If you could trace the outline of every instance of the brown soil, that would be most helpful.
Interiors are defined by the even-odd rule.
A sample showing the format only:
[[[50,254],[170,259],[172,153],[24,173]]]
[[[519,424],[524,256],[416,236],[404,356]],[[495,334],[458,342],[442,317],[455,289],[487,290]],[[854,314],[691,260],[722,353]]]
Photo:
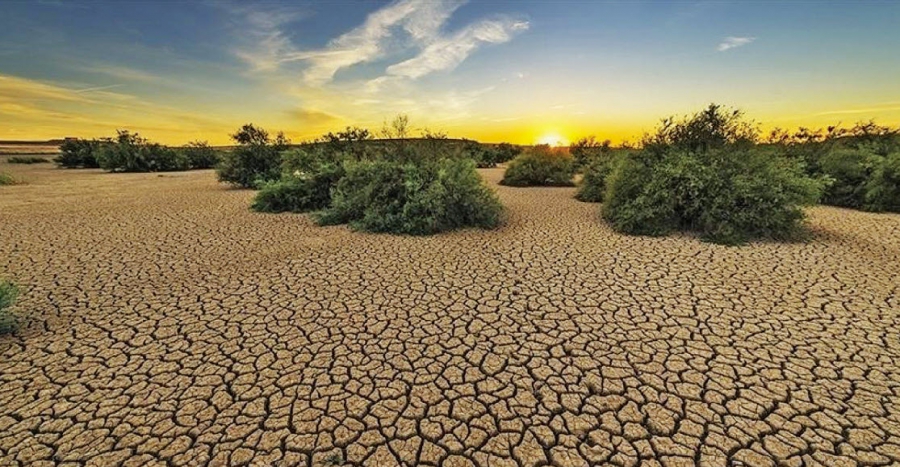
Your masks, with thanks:
[[[900,457],[900,217],[822,207],[810,210],[813,237],[808,243],[756,243],[736,248],[705,244],[692,237],[641,238],[615,234],[598,219],[598,206],[572,200],[574,188],[497,188],[510,217],[499,231],[465,231],[424,238],[363,234],[340,227],[317,228],[306,216],[257,214],[248,209],[252,193],[219,185],[210,171],[164,174],[105,174],[99,171],[68,171],[43,165],[2,167],[29,184],[0,188],[0,275],[14,279],[24,290],[16,311],[29,317],[20,335],[0,338],[0,465],[440,465],[444,466],[731,465],[898,465]],[[501,170],[482,171],[495,187]]]

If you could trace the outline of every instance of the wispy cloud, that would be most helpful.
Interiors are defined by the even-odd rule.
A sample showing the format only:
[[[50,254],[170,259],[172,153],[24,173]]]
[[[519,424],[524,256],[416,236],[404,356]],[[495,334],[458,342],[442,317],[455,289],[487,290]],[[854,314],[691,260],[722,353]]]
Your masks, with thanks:
[[[526,21],[517,21],[506,18],[492,20],[484,20],[466,27],[448,37],[441,37],[425,47],[418,56],[387,68],[387,74],[394,76],[400,76],[415,79],[436,71],[451,69],[457,66],[481,45],[485,43],[499,44],[511,40],[515,33],[528,29],[529,25]]]
[[[878,113],[900,111],[900,102],[889,102],[881,105],[863,108],[846,109],[827,111],[814,114],[816,116],[842,115],[847,114],[874,114]]]
[[[731,36],[726,38],[717,46],[717,50],[721,52],[746,45],[751,43],[757,39],[754,37],[739,37]]]
[[[307,65],[302,72],[303,81],[309,86],[320,86],[333,81],[337,72],[355,65],[372,62],[413,49],[419,50],[418,56],[386,67],[386,76],[415,79],[439,70],[451,69],[463,61],[483,44],[508,42],[516,33],[528,29],[528,23],[504,17],[479,20],[451,33],[443,32],[444,26],[456,10],[464,4],[466,0],[399,0],[369,14],[364,23],[333,39],[321,49],[301,50],[290,41],[286,27],[297,18],[290,15],[277,15],[267,11],[256,11],[246,18],[253,31],[250,35],[255,42],[251,47],[237,50],[237,54],[259,71],[276,70],[284,63],[299,62]],[[377,88],[383,82],[376,79],[370,81],[370,88]],[[238,7],[241,13],[247,15],[245,7]]]

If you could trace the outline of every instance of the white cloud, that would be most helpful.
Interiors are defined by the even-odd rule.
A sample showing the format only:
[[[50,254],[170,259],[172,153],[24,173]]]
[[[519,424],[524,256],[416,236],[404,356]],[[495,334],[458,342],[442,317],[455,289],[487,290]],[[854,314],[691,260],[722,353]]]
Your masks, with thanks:
[[[248,13],[246,8],[240,7],[231,11],[244,15],[251,29],[252,46],[237,50],[237,55],[249,63],[258,71],[277,70],[283,63],[296,62],[307,64],[301,75],[306,85],[319,86],[331,82],[338,71],[352,66],[377,60],[411,49],[418,49],[420,54],[410,59],[387,67],[387,76],[393,77],[418,78],[434,71],[451,69],[463,61],[482,44],[508,42],[515,33],[528,29],[528,23],[505,18],[485,19],[463,27],[455,32],[446,35],[442,30],[453,13],[464,4],[466,0],[399,0],[369,14],[362,24],[330,41],[322,49],[302,50],[294,45],[285,31],[286,25],[298,18],[278,12],[256,11]],[[371,91],[377,89],[386,81],[383,77],[371,80],[368,86]],[[401,29],[406,35],[396,36]]]
[[[505,19],[485,20],[468,26],[448,37],[441,37],[424,48],[418,56],[387,68],[388,75],[405,77],[415,79],[436,71],[451,69],[455,67],[464,60],[483,43],[503,43],[511,40],[515,33],[528,29],[528,22]]]
[[[749,44],[754,41],[755,41],[756,37],[737,37],[731,36],[726,38],[717,46],[717,50],[720,52],[739,47]]]

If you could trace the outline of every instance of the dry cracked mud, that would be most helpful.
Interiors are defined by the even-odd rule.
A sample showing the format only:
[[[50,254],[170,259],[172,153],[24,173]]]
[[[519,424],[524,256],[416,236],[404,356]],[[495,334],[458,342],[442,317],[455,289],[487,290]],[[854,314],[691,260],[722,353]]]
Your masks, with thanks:
[[[64,171],[42,166],[9,169],[31,184],[0,188],[0,274],[14,278],[24,290],[17,310],[30,316],[20,335],[0,338],[0,465],[481,466],[811,466],[900,465],[900,217],[822,207],[810,210],[814,238],[806,243],[755,243],[739,248],[703,244],[691,237],[642,238],[618,235],[598,220],[597,205],[576,202],[571,188],[496,188],[501,170],[482,171],[509,210],[508,224],[496,231],[465,231],[424,238],[363,234],[340,227],[317,228],[306,216],[257,214],[247,210],[252,192],[226,189],[208,171],[160,175]]]

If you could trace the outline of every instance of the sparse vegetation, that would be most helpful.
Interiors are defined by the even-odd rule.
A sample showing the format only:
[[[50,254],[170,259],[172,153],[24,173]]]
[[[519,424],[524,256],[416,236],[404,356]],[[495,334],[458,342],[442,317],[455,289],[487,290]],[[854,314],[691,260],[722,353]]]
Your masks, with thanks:
[[[239,145],[231,151],[223,155],[221,161],[217,167],[217,174],[220,181],[246,188],[257,188],[268,182],[277,180],[281,177],[282,159],[281,153],[287,149],[290,143],[282,133],[278,133],[275,138],[271,138],[267,131],[252,124],[246,124],[230,137]]]
[[[6,173],[0,172],[0,186],[12,185],[17,184],[17,180],[10,175]]]
[[[682,121],[664,120],[656,134],[645,137],[644,149],[628,156],[619,164],[607,180],[607,187],[602,214],[616,230],[627,233],[645,235],[663,235],[677,230],[698,232],[707,240],[718,243],[738,244],[754,238],[787,238],[797,233],[804,219],[802,207],[815,203],[821,195],[824,183],[805,174],[802,165],[795,161],[753,146],[754,139],[748,123],[742,120],[740,112],[723,110],[720,106],[712,105],[704,111]]]
[[[18,295],[18,288],[12,283],[5,280],[0,280],[0,335],[12,333],[16,331],[18,327],[18,321],[12,313],[10,309],[15,302]]]
[[[388,161],[367,161],[346,163],[346,176],[337,183],[332,192],[332,204],[317,218],[322,225],[349,223],[353,228],[364,231],[419,235],[431,234],[466,227],[492,228],[499,224],[502,208],[495,194],[483,184],[472,161],[444,159],[439,161],[408,162]]]
[[[31,156],[14,156],[8,158],[7,162],[11,164],[24,164],[28,165],[32,164],[47,163],[51,162],[50,160],[43,157]]]
[[[574,173],[573,159],[571,155],[561,150],[553,149],[546,145],[538,145],[518,156],[510,162],[504,174],[501,184],[511,186],[571,186]]]

